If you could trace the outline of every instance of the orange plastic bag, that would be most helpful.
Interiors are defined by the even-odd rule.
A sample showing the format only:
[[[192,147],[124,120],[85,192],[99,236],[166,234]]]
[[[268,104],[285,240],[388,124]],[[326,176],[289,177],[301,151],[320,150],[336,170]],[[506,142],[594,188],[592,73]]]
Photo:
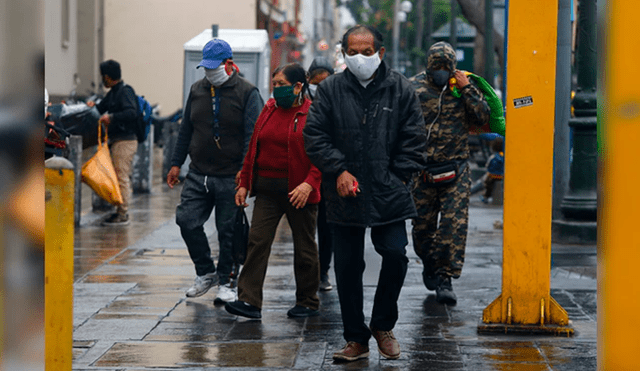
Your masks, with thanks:
[[[108,202],[114,205],[121,204],[123,201],[117,177],[110,154],[108,147],[108,136],[106,128],[105,133],[104,143],[102,142],[101,131],[102,124],[98,123],[98,149],[94,156],[83,165],[81,173],[83,182],[93,189],[96,194]]]

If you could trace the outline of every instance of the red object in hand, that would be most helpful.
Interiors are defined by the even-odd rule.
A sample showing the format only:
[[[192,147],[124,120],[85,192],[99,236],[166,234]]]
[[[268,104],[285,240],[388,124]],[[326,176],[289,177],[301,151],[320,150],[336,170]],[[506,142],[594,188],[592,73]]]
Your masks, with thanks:
[[[359,182],[355,181],[353,183],[353,192],[356,193],[358,188],[358,183]]]

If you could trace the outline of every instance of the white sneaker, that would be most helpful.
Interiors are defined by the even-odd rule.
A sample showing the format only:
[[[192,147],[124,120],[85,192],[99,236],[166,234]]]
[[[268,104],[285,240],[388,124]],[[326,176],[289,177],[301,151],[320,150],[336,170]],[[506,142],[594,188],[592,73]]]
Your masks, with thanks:
[[[227,302],[232,302],[237,300],[237,288],[232,286],[231,282],[220,286],[216,297],[213,303],[219,304],[223,304]]]
[[[193,286],[186,291],[186,297],[197,297],[201,296],[207,292],[210,288],[218,284],[219,278],[217,272],[209,273],[203,276],[197,276],[194,282]]]

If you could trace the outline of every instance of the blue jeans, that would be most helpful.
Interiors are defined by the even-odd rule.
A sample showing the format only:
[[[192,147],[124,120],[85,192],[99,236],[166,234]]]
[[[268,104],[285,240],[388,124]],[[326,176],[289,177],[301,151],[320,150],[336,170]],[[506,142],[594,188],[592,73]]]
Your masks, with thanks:
[[[344,338],[348,341],[354,341],[366,345],[372,334],[365,323],[363,309],[363,273],[365,268],[364,253],[364,247],[365,227],[357,227],[343,226],[335,224],[333,228],[334,232],[334,262],[338,293],[344,330]],[[397,301],[406,276],[408,261],[405,248],[408,243],[407,235],[404,221],[379,226],[371,227],[371,238],[376,252],[382,256],[382,263],[375,295],[370,325],[378,330],[388,331],[393,329],[398,319]]]
[[[196,274],[200,276],[217,271],[211,255],[211,250],[203,225],[210,217],[215,205],[215,218],[219,244],[218,273],[221,285],[229,282],[233,266],[232,245],[234,218],[237,207],[235,203],[235,176],[206,176],[190,170],[185,180],[181,195],[181,200],[176,210],[176,222],[180,228],[181,234],[187,246],[191,258],[195,266]]]

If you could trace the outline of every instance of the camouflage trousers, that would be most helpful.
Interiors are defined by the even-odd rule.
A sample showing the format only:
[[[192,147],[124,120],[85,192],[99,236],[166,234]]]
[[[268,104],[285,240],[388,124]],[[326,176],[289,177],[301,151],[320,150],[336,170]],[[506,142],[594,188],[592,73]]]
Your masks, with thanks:
[[[468,211],[470,192],[470,168],[466,165],[459,177],[452,185],[441,187],[433,187],[425,184],[421,176],[415,178],[412,191],[414,201],[417,209],[418,217],[414,219],[412,233],[414,250],[423,262],[426,275],[442,275],[456,278],[460,276],[464,261],[468,226]]]

